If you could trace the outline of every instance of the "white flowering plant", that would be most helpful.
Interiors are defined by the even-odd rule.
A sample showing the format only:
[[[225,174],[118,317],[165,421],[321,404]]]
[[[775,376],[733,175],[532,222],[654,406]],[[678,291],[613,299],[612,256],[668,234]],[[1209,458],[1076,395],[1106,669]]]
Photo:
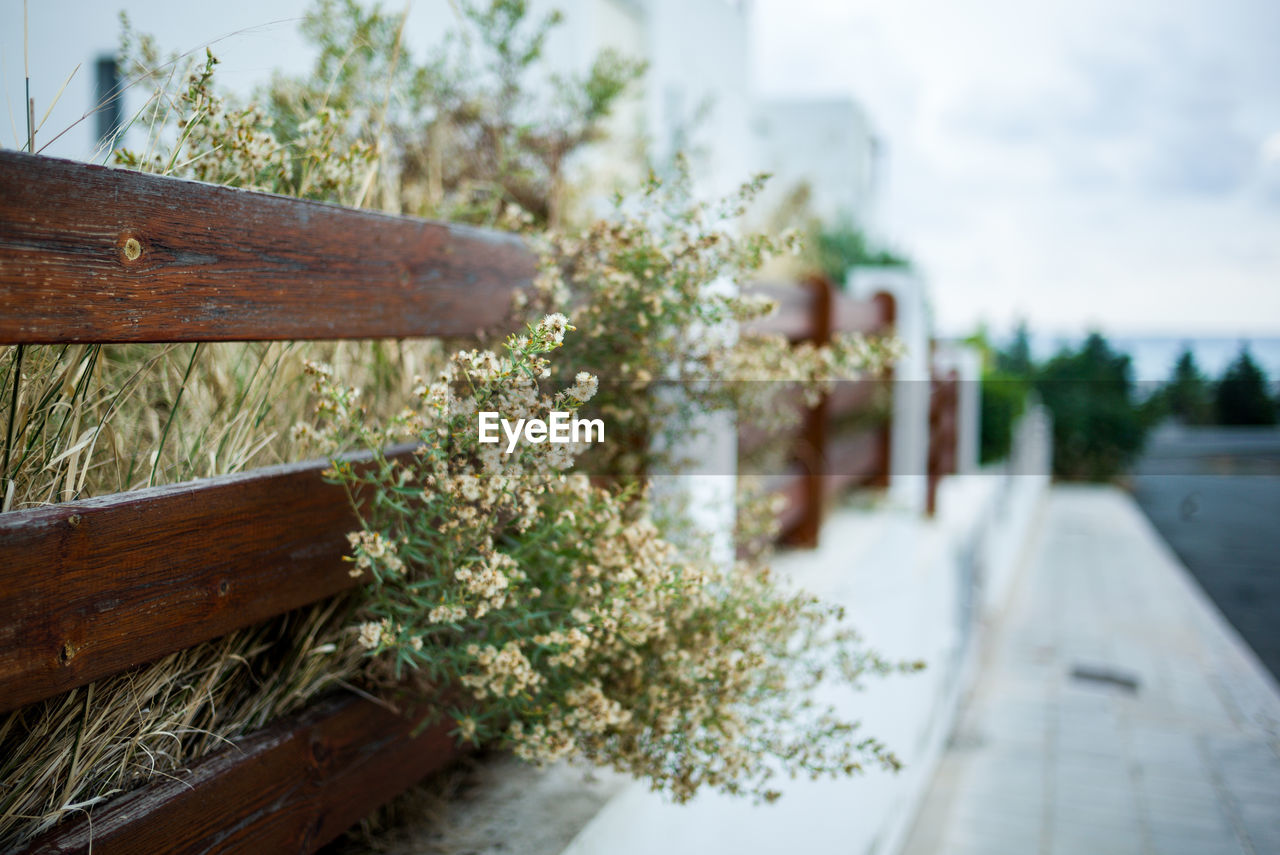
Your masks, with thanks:
[[[686,463],[665,450],[681,447],[674,439],[694,432],[698,412],[731,410],[740,422],[779,435],[799,422],[800,407],[780,403],[798,389],[810,404],[834,381],[880,374],[898,354],[895,339],[841,333],[829,345],[791,344],[784,335],[757,331],[751,326],[777,309],[773,300],[740,289],[772,258],[801,251],[799,234],[738,233],[740,218],[763,187],[768,176],[757,176],[715,204],[696,199],[685,160],[677,157],[667,178],[652,173],[637,193],[617,197],[611,216],[581,228],[549,232],[532,237],[542,262],[531,293],[515,293],[516,309],[536,315],[561,310],[583,331],[566,344],[566,371],[582,365],[608,378],[593,406],[607,418],[615,440],[591,453],[591,471],[640,477],[659,471],[679,471]],[[666,397],[652,393],[658,385],[679,385],[680,395]]]
[[[843,357],[756,336],[704,350],[694,330],[759,316],[768,306],[750,298],[723,299],[706,286],[717,278],[747,278],[758,261],[788,242],[700,233],[720,212],[684,210],[655,184],[615,221],[547,236],[543,285],[525,305],[534,326],[500,355],[481,350],[455,355],[443,380],[413,383],[445,362],[446,344],[430,341],[28,347],[20,373],[11,350],[0,365],[14,401],[39,402],[10,414],[17,457],[5,499],[22,506],[223,474],[355,446],[371,449],[368,465],[335,464],[333,477],[351,487],[363,523],[351,539],[351,568],[365,582],[360,589],[9,714],[0,724],[0,757],[11,759],[0,794],[0,850],[29,839],[65,818],[193,761],[339,687],[365,681],[433,687],[467,739],[505,743],[533,759],[572,753],[634,772],[683,799],[703,784],[764,795],[770,753],[789,770],[845,771],[866,760],[893,763],[878,743],[862,742],[806,704],[804,690],[824,659],[842,659],[850,675],[899,667],[864,654],[828,608],[777,589],[764,573],[713,566],[674,547],[645,500],[643,473],[652,470],[650,433],[668,422],[646,394],[629,395],[620,378],[646,385],[675,363],[690,367],[687,376],[717,378],[688,400],[694,406],[734,406],[748,419],[787,412],[761,403],[759,376],[801,381],[837,370]],[[321,54],[310,77],[275,79],[248,104],[219,89],[212,55],[163,57],[154,40],[127,31],[121,54],[129,88],[154,83],[152,94],[113,144],[116,163],[150,172],[351,205],[533,231],[572,223],[570,164],[596,139],[640,65],[608,54],[549,100],[537,97],[542,45],[555,16],[529,23],[524,0],[460,2],[463,30],[450,52],[414,63],[400,16],[344,0],[319,0],[305,19],[304,33]],[[494,463],[460,432],[467,406],[507,395],[541,416],[558,397],[563,407],[608,413],[611,440],[588,466],[563,467],[580,456],[545,445]],[[634,474],[625,488],[582,477],[583,470]],[[304,422],[311,384],[320,391],[321,416]],[[405,458],[382,449],[410,438],[421,453]],[[527,381],[529,373],[560,391],[545,394]],[[560,360],[545,362],[564,335]]]
[[[336,461],[329,476],[349,487],[364,527],[351,535],[351,574],[365,581],[360,619],[350,632],[375,663],[373,671],[392,683],[415,671],[425,678],[429,698],[448,704],[460,739],[509,746],[520,757],[539,762],[574,756],[639,776],[680,802],[705,787],[772,800],[779,793],[771,780],[778,774],[851,775],[868,762],[896,769],[897,758],[876,740],[855,735],[856,726],[815,703],[811,692],[827,674],[855,683],[865,674],[915,669],[919,663],[890,663],[864,649],[837,609],[781,587],[767,574],[720,567],[683,551],[662,536],[643,497],[630,487],[618,491],[571,470],[578,448],[528,443],[511,455],[478,442],[474,414],[489,407],[523,417],[542,417],[553,409],[575,411],[592,397],[596,378],[580,371],[569,388],[545,392],[539,384],[554,374],[548,357],[574,329],[561,314],[552,314],[506,341],[505,352],[459,351],[434,381],[419,383],[420,406],[374,432],[365,424],[353,390],[339,386],[324,365],[312,368],[325,417],[364,442],[374,455],[369,466]],[[387,441],[406,436],[418,443],[408,458],[382,452]]]

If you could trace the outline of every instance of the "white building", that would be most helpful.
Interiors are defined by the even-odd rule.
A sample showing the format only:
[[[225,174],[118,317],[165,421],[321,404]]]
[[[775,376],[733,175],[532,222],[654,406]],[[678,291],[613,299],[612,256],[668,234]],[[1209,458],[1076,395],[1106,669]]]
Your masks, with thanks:
[[[688,155],[699,192],[708,195],[726,195],[760,169],[750,128],[752,101],[749,89],[749,4],[732,0],[534,0],[535,15],[560,8],[565,22],[550,37],[546,53],[552,67],[579,74],[585,73],[601,50],[610,49],[647,62],[647,71],[637,91],[619,105],[611,125],[611,139],[586,156],[580,166],[589,171],[592,185],[607,194],[618,180],[633,187],[647,168],[646,156],[660,167],[679,151]]]
[[[800,192],[806,192],[809,212],[824,222],[833,223],[845,217],[863,225],[873,222],[880,144],[863,109],[851,98],[805,99],[765,99],[757,103],[752,125],[761,168],[774,176],[760,201],[759,214],[766,216]]]

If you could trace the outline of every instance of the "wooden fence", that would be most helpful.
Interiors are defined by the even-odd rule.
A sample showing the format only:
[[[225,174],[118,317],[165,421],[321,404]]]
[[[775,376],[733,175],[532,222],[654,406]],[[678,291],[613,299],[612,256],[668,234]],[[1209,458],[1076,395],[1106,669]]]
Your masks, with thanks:
[[[930,390],[929,433],[926,511],[931,516],[936,513],[938,489],[942,478],[957,471],[958,445],[958,413],[959,381],[957,372],[953,369],[945,372],[933,371]]]
[[[0,344],[237,341],[473,335],[504,323],[511,291],[531,283],[536,259],[514,236],[15,153],[0,154]],[[343,490],[322,480],[323,463],[310,461],[0,515],[0,712],[12,710],[328,597],[356,584],[341,561],[355,519]],[[95,810],[91,820],[67,821],[29,846],[28,852],[79,852],[114,853],[217,850],[225,852],[314,851],[382,802],[458,755],[446,721],[417,731],[416,720],[350,694],[325,701]],[[838,391],[807,414],[791,480],[788,525],[793,541],[815,540],[824,496],[845,484],[885,477],[888,445],[883,427],[847,435],[831,429],[838,416],[865,404],[865,391]],[[885,329],[893,320],[892,301],[857,302],[834,293],[829,283],[815,281],[787,301],[772,325],[795,340],[827,341],[835,331]]]
[[[0,151],[0,344],[329,339],[473,334],[504,321],[512,289],[529,285],[536,260],[513,236]],[[11,710],[333,595],[354,584],[341,560],[355,519],[343,489],[323,482],[324,462],[300,463],[0,515],[0,711]],[[457,756],[447,723],[414,734],[415,722],[366,699],[350,696],[329,700],[193,764],[187,772],[106,803],[88,821],[69,821],[33,843],[29,852],[85,852],[91,836],[94,853],[214,850],[230,852],[313,851],[391,796]]]
[[[867,419],[877,398],[890,393],[892,377],[840,382],[813,407],[806,407],[802,423],[790,442],[792,447],[785,472],[770,475],[769,487],[787,497],[781,520],[783,541],[794,546],[816,547],[826,504],[834,494],[854,486],[886,486],[889,472],[889,428],[887,416]],[[844,333],[889,335],[895,320],[895,304],[891,295],[882,293],[869,300],[858,300],[838,291],[827,277],[815,276],[796,283],[755,283],[750,290],[775,299],[779,304],[779,312],[752,327],[759,331],[785,335],[793,343],[808,341],[821,345]],[[745,429],[740,434],[740,455],[747,455],[761,443],[774,440]]]

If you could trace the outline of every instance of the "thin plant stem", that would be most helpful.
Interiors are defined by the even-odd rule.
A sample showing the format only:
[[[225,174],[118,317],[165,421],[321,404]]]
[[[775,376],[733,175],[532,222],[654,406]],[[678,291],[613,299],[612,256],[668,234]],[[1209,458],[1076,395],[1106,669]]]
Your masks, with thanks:
[[[24,344],[18,344],[16,350],[10,406],[7,423],[2,472],[6,489],[9,479],[9,467],[20,387],[22,363],[24,354]]]
[[[181,404],[181,401],[200,349],[200,343],[196,343],[193,347],[191,356],[173,405],[167,418],[156,448],[155,456],[148,481],[148,486],[154,486],[157,473],[159,467],[167,437]]]

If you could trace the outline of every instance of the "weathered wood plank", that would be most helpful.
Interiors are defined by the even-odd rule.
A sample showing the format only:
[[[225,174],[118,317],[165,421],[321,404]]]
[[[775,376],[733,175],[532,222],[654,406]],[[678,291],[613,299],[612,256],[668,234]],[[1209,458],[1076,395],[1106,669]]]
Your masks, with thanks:
[[[831,418],[836,419],[853,414],[868,411],[875,402],[879,392],[886,387],[885,381],[878,379],[853,380],[840,381],[834,384],[828,396],[828,405]]]
[[[932,516],[936,510],[938,488],[943,477],[956,472],[957,460],[957,440],[958,375],[954,369],[943,375],[934,375],[932,379],[929,420],[929,442],[927,462],[928,468],[926,510]]]
[[[868,485],[887,469],[887,449],[884,445],[884,433],[877,428],[854,433],[836,436],[830,439],[827,454],[824,483],[825,489],[829,495],[851,486]]]
[[[884,293],[878,293],[870,299],[864,300],[856,299],[846,294],[835,294],[832,303],[832,328],[834,333],[861,332],[865,334],[886,334],[895,320],[894,314],[895,308],[892,296]]]
[[[766,297],[777,301],[777,310],[769,316],[746,325],[743,332],[763,334],[781,334],[791,341],[796,342],[821,338],[826,332],[817,326],[819,320],[815,306],[815,293],[807,282],[754,282],[744,286],[744,293]]]
[[[8,151],[0,151],[0,344],[319,339],[467,335],[502,322],[509,312],[511,291],[531,282],[536,260],[516,236]]]
[[[152,853],[310,853],[325,844],[386,800],[460,756],[446,719],[413,736],[414,722],[368,700],[348,696],[321,702],[294,719],[280,722],[194,764],[188,771],[156,778],[142,789],[113,800],[93,812],[92,819],[69,822],[33,842],[28,855],[59,855],[92,852],[96,855],[148,855]]]
[[[344,488],[323,482],[324,461],[265,468],[250,472],[0,515],[0,711],[15,708],[332,595],[355,584],[347,573],[345,533],[357,525]]]

